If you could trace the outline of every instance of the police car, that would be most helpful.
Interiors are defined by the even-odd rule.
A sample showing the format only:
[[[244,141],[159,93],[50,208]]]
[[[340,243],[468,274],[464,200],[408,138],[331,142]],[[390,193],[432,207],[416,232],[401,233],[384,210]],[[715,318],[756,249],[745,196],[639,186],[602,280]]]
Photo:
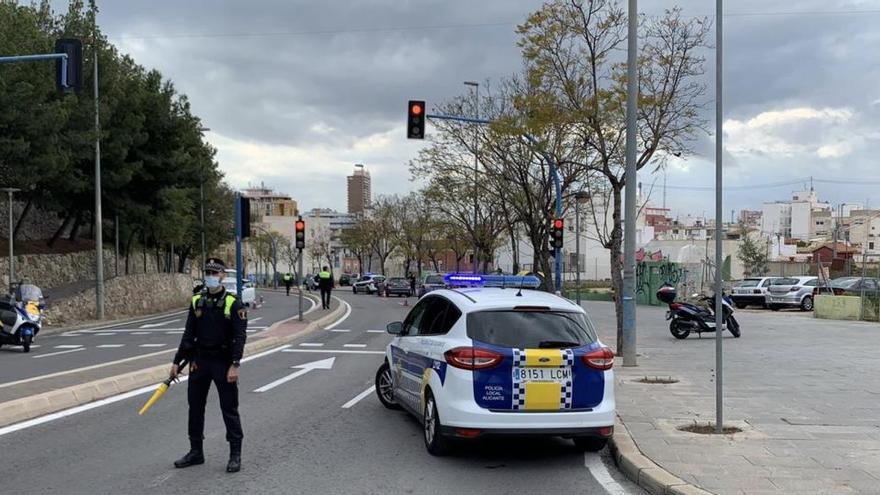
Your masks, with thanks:
[[[384,362],[376,373],[376,389],[379,400],[388,409],[404,409],[416,416],[423,424],[425,446],[432,455],[448,453],[451,439],[470,439],[491,435],[542,435],[572,438],[577,446],[588,451],[600,451],[614,431],[615,405],[613,386],[613,352],[601,343],[589,318],[583,309],[570,301],[546,292],[522,289],[541,284],[537,277],[494,275],[450,275],[445,277],[448,287],[479,286],[437,290],[425,295],[413,308],[403,322],[390,323],[386,328],[394,337],[386,350]]]

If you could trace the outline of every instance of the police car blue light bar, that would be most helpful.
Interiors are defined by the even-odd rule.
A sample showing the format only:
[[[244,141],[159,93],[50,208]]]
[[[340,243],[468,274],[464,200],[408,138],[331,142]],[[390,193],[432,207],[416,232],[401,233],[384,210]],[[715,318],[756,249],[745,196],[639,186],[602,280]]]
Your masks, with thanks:
[[[531,275],[524,276],[510,275],[500,275],[458,274],[453,274],[444,275],[444,282],[450,287],[488,287],[511,288],[519,288],[536,289],[540,287],[541,282],[538,277]]]

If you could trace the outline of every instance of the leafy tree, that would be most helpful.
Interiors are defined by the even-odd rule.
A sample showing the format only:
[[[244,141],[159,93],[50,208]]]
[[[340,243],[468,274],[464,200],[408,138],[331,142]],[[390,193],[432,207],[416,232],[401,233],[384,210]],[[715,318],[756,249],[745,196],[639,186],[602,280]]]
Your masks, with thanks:
[[[764,240],[757,240],[749,235],[745,226],[741,226],[743,234],[740,240],[737,253],[737,258],[744,264],[744,274],[747,276],[763,276],[769,272],[767,249],[768,243]]]

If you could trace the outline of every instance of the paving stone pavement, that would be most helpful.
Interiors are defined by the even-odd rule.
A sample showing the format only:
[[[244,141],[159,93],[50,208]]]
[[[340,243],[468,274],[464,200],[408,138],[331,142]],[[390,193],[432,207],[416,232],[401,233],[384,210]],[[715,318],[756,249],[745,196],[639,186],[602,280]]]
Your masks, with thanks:
[[[799,312],[737,311],[743,335],[739,340],[724,332],[724,425],[741,427],[744,432],[733,435],[700,435],[678,431],[678,427],[696,422],[704,424],[715,422],[715,334],[677,340],[670,335],[664,308],[638,306],[638,368],[615,366],[618,413],[642,452],[671,473],[716,494],[880,494],[880,365],[876,356],[880,345],[880,327],[877,323],[818,320]],[[605,343],[615,347],[614,315],[612,303],[584,302]],[[634,381],[647,376],[671,377],[679,382],[672,384],[645,384]]]

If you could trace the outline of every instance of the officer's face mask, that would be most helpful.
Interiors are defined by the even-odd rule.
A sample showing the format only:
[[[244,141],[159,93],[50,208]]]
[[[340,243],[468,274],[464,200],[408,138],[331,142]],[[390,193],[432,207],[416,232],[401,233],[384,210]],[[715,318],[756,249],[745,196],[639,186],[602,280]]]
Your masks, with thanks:
[[[204,282],[206,287],[211,290],[219,288],[221,280],[219,276],[213,275],[206,275],[204,278]]]

